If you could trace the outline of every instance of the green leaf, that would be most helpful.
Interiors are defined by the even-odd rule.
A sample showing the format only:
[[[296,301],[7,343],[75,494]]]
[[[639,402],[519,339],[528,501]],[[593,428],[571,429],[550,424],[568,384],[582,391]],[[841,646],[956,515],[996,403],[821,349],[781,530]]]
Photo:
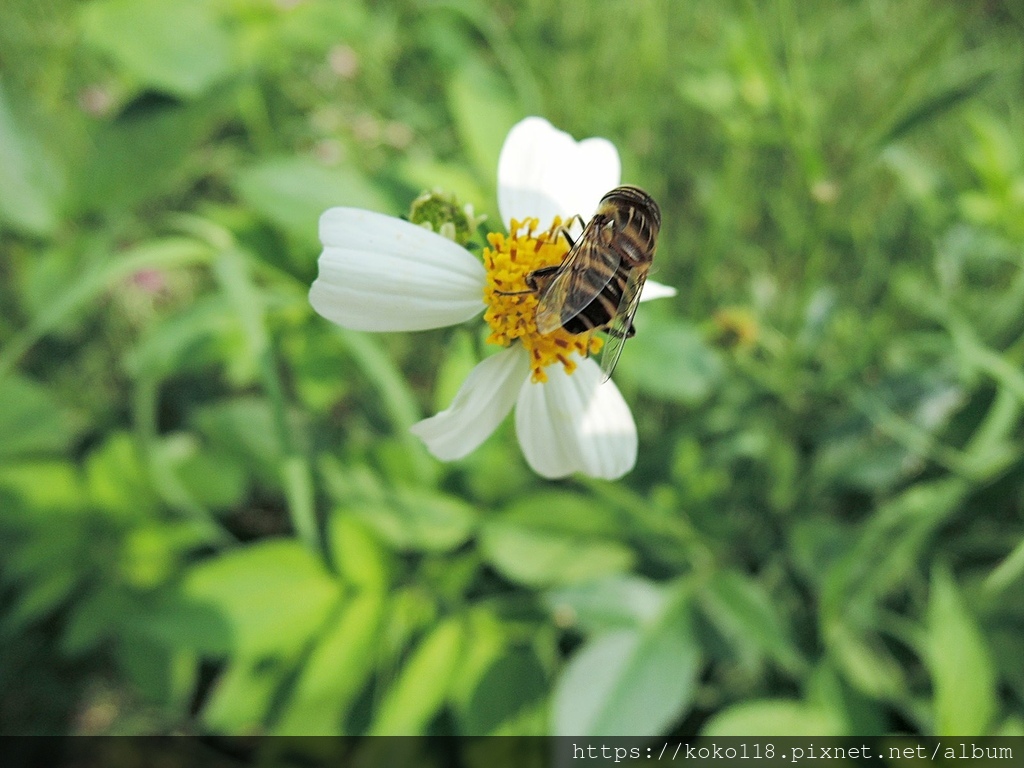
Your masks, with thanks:
[[[553,733],[560,735],[591,736],[653,736],[661,733],[684,715],[694,695],[699,664],[699,651],[692,634],[688,593],[678,592],[657,621],[641,627],[611,631],[588,641],[569,661],[556,686],[553,704]]]
[[[188,572],[181,589],[181,596],[193,607],[207,609],[222,620],[230,633],[230,646],[235,653],[252,658],[260,654],[294,654],[324,622],[330,609],[340,597],[339,588],[312,553],[294,540],[271,540],[230,551],[200,563]]]
[[[711,394],[723,375],[723,366],[717,353],[706,344],[698,331],[690,324],[674,321],[653,321],[645,326],[641,309],[637,336],[627,344],[617,374],[651,395],[688,404],[699,404]]]
[[[123,590],[108,584],[89,591],[74,602],[70,607],[68,622],[61,640],[61,651],[73,657],[91,651],[103,641],[122,630],[125,602]]]
[[[899,495],[886,501],[866,524],[854,546],[826,573],[821,600],[822,621],[826,625],[848,623],[851,603],[867,602],[905,586],[907,573],[920,555],[930,534],[956,510],[967,492],[967,481],[957,477],[947,477],[911,486]]]
[[[164,646],[136,636],[121,636],[117,645],[116,657],[120,666],[136,689],[140,691],[148,701],[184,715],[189,705],[198,678],[198,664],[195,655],[190,652]]]
[[[280,720],[273,731],[279,735],[334,735],[339,733],[343,722],[353,702],[369,679],[378,660],[378,646],[386,600],[384,593],[367,589],[354,597],[339,614],[336,621],[323,633],[302,669]]]
[[[97,629],[92,624],[101,620],[104,613],[113,611],[123,626],[123,634],[139,637],[162,647],[181,649],[213,657],[228,657],[238,645],[235,631],[225,610],[209,601],[196,601],[179,590],[161,595],[158,599],[136,606],[130,614],[124,616],[123,595],[115,592],[101,599],[96,608],[101,617],[82,617],[83,640],[88,640]]]
[[[85,466],[89,497],[93,504],[119,517],[136,518],[154,514],[161,504],[134,436],[123,432],[112,432],[104,443],[90,453]]]
[[[701,732],[701,736],[841,736],[846,735],[839,720],[834,713],[798,701],[781,699],[765,699],[734,705],[718,712],[705,724]]]
[[[4,89],[0,83],[0,224],[7,224],[27,234],[42,236],[51,234],[58,226],[60,214],[60,200],[63,193],[65,180],[44,148],[27,124],[16,115]]]
[[[460,733],[469,733],[465,724],[474,716],[472,701],[484,677],[498,659],[510,651],[514,640],[511,636],[509,623],[501,616],[501,608],[504,602],[500,600],[483,605],[478,603],[467,615],[466,639],[461,661],[453,679],[450,695],[451,704],[460,722]]]
[[[148,327],[139,342],[126,353],[125,364],[131,376],[138,377],[145,375],[157,379],[171,374],[185,367],[195,370],[218,361],[216,341],[237,328],[237,322],[231,314],[227,303],[221,294],[214,296],[200,298],[191,303],[180,312]]]
[[[291,669],[287,664],[274,660],[255,660],[244,656],[233,659],[214,684],[211,694],[200,714],[204,727],[214,732],[227,733],[259,733],[265,731],[265,724],[277,693]]]
[[[145,590],[159,587],[176,577],[183,553],[190,552],[210,543],[209,527],[200,521],[157,521],[134,524],[125,534],[122,543],[118,569],[122,581],[131,586]]]
[[[468,539],[476,524],[475,510],[469,505],[454,497],[431,492],[423,489],[399,489],[380,502],[368,501],[350,510],[368,526],[397,549],[425,551],[448,551],[460,545]]]
[[[207,169],[189,162],[190,155],[214,125],[216,104],[200,102],[182,106],[175,103],[155,100],[137,104],[115,120],[103,124],[96,130],[85,166],[75,177],[75,198],[78,209],[90,212],[126,209],[157,196],[184,190],[192,179],[204,173]]]
[[[668,595],[664,586],[631,574],[623,574],[579,585],[561,588],[547,593],[544,597],[545,604],[554,615],[559,626],[571,626],[589,634],[623,628],[632,628],[651,622],[661,615]]]
[[[800,667],[800,658],[787,628],[781,621],[782,614],[760,584],[735,571],[719,571],[711,579],[701,597],[702,606],[708,617],[731,642],[747,653],[766,654],[788,670],[795,671]]]
[[[190,498],[202,506],[214,509],[231,509],[240,505],[249,489],[247,472],[241,461],[221,449],[206,449],[192,434],[170,434],[153,447],[157,452],[156,461],[167,467]]]
[[[454,617],[441,622],[420,643],[412,654],[395,683],[385,697],[370,729],[370,735],[421,735],[446,701],[456,668],[463,652],[464,638],[463,621]]]
[[[833,733],[860,734],[885,733],[889,715],[888,704],[884,701],[863,694],[853,689],[845,680],[832,661],[826,657],[815,666],[806,668],[803,686],[804,703],[810,708],[828,714],[835,724]]]
[[[391,581],[392,563],[388,553],[381,545],[380,541],[372,534],[370,526],[363,521],[341,512],[336,512],[330,517],[328,536],[329,547],[334,565],[343,581],[361,589],[372,590],[384,590]]]
[[[3,617],[4,629],[8,632],[22,630],[25,626],[42,618],[70,600],[72,594],[80,588],[83,575],[68,566],[36,570],[18,589],[13,607],[6,610]]]
[[[19,497],[27,507],[35,512],[31,520],[25,520],[29,525],[40,522],[40,512],[56,511],[63,515],[73,515],[87,505],[82,480],[77,468],[69,462],[57,461],[31,461],[0,465],[0,488],[8,491]],[[6,513],[8,522],[14,510],[7,509]]]
[[[214,4],[197,0],[184,0],[170,4],[145,2],[134,0],[95,0],[82,8],[81,26],[86,42],[109,55],[144,84],[182,96],[196,96],[230,73],[231,40],[214,14]]]
[[[841,625],[830,633],[829,645],[837,666],[855,689],[875,698],[898,700],[906,696],[908,687],[904,669],[874,633],[856,634],[853,629]]]
[[[949,572],[937,566],[932,574],[928,616],[928,635],[926,643],[926,659],[933,681],[934,733],[944,736],[989,733],[997,707],[997,682],[991,653],[976,622]]]
[[[880,146],[884,146],[902,138],[922,125],[930,125],[943,115],[960,107],[980,94],[994,78],[994,72],[986,71],[968,78],[964,82],[947,85],[944,89],[931,94],[902,115],[879,142]]]
[[[534,714],[547,696],[547,675],[535,652],[528,648],[513,648],[505,651],[496,657],[480,678],[476,687],[465,706],[461,719],[462,725],[460,732],[466,735],[521,735],[522,731],[517,729],[517,725]]]
[[[448,101],[465,150],[480,178],[490,180],[496,177],[498,159],[503,142],[509,130],[520,117],[514,105],[510,90],[504,80],[499,77],[476,56],[467,53],[448,80]]]
[[[56,452],[64,449],[74,437],[77,430],[74,419],[51,396],[47,389],[27,378],[13,376],[0,379],[0,461],[7,461],[26,454]]]
[[[557,492],[543,492],[533,494],[508,506],[504,511],[500,519],[509,523],[536,530],[557,533],[572,533],[587,536],[621,537],[623,533],[621,513],[610,504],[595,504],[593,499],[579,493]]]
[[[268,159],[244,169],[237,174],[234,184],[236,191],[246,204],[270,221],[306,242],[317,243],[318,221],[325,209],[336,206],[350,206],[388,213],[393,208],[379,190],[352,167],[326,167],[307,157],[295,156]]]
[[[143,269],[169,269],[203,263],[209,259],[210,247],[190,238],[167,238],[151,240],[103,259],[92,268],[76,276],[75,280],[55,293],[49,302],[40,305],[39,311],[26,326],[11,336],[0,349],[0,377],[9,372],[23,355],[48,332],[56,329],[74,313],[123,280]]]
[[[271,405],[264,399],[255,397],[239,397],[218,402],[202,407],[195,412],[193,418],[196,428],[217,450],[239,460],[268,487],[277,488],[280,484],[279,468],[284,459],[276,433]]]
[[[534,587],[542,587],[582,582],[629,570],[635,559],[631,549],[617,542],[608,540],[583,539],[576,535],[562,534],[530,529],[502,520],[486,523],[481,533],[480,547],[483,558],[507,578],[518,583]]]

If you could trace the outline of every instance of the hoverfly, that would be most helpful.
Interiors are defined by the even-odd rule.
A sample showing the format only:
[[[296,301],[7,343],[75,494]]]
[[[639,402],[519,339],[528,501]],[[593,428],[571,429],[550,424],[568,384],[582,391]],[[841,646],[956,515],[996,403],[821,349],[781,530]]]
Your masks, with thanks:
[[[560,265],[535,270],[526,276],[527,285],[538,294],[536,324],[540,334],[548,334],[560,327],[573,335],[597,329],[605,331],[608,337],[601,355],[600,365],[606,381],[617,364],[626,340],[636,334],[632,323],[641,292],[652,262],[661,219],[659,205],[643,190],[634,186],[619,186],[603,196],[593,217],[574,243],[564,228],[562,233],[570,243],[570,250]]]

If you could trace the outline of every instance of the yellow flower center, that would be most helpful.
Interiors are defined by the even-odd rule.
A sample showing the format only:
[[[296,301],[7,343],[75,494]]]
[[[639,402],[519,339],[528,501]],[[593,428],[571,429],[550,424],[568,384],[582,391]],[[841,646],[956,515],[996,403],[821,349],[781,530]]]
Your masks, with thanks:
[[[533,383],[547,382],[546,367],[559,362],[570,375],[577,366],[570,353],[587,356],[600,350],[603,341],[591,332],[572,334],[561,327],[544,336],[538,332],[535,320],[538,297],[526,282],[527,275],[536,270],[561,264],[569,248],[568,242],[559,234],[562,221],[557,216],[549,229],[538,232],[538,219],[512,220],[510,234],[492,233],[487,236],[490,247],[484,248],[483,259],[487,274],[487,284],[484,290],[484,299],[488,307],[483,317],[493,329],[487,342],[507,347],[518,339],[530,354]]]

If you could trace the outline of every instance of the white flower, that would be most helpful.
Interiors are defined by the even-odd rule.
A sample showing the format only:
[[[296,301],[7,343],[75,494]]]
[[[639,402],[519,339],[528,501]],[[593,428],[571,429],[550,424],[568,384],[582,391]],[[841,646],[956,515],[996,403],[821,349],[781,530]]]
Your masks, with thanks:
[[[311,306],[327,319],[351,329],[371,331],[413,331],[462,323],[483,312],[493,331],[489,340],[507,347],[475,366],[448,408],[411,428],[442,461],[463,458],[481,444],[515,407],[516,431],[526,460],[536,473],[552,479],[578,472],[605,479],[619,478],[635,466],[638,434],[630,411],[613,381],[604,381],[598,364],[588,356],[602,343],[590,334],[572,335],[562,329],[541,337],[533,321],[534,295],[510,295],[530,269],[560,262],[568,246],[554,228],[577,213],[588,220],[603,195],[620,183],[620,164],[616,148],[605,139],[593,138],[578,142],[539,117],[528,117],[512,128],[499,154],[497,203],[511,234],[490,234],[483,264],[460,245],[427,229],[399,219],[359,209],[331,208],[320,219],[320,235],[324,248],[310,293]],[[674,295],[674,289],[647,281],[643,299]],[[539,230],[538,221],[553,222],[548,230]]]

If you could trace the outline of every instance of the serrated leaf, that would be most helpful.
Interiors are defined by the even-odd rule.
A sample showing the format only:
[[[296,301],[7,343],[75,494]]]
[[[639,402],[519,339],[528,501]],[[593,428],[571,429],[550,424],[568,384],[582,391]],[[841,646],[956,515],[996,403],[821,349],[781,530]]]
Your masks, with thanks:
[[[480,539],[480,548],[484,559],[507,578],[521,584],[538,587],[578,583],[629,570],[635,559],[631,549],[617,542],[535,530],[499,520],[485,524]]]
[[[464,644],[463,622],[458,619],[448,619],[439,624],[419,643],[381,704],[370,730],[370,735],[422,735],[430,721],[445,703]]]
[[[476,687],[465,706],[461,719],[463,733],[467,735],[518,735],[509,729],[539,707],[547,693],[547,677],[543,666],[531,648],[513,648],[506,650],[495,658],[480,678]]]
[[[715,714],[704,726],[701,732],[702,736],[845,736],[840,719],[833,713],[798,701],[781,699],[772,699],[748,702],[731,706]]]
[[[907,683],[903,669],[874,634],[857,635],[849,628],[839,627],[830,635],[830,647],[837,665],[851,685],[857,690],[876,698],[897,700],[906,695]]]
[[[85,468],[89,497],[92,503],[114,516],[126,518],[139,518],[153,514],[159,507],[159,497],[156,491],[135,437],[125,432],[114,432],[107,436],[106,441],[92,451],[87,458]]]
[[[385,589],[390,581],[392,563],[388,553],[366,523],[342,512],[335,512],[330,518],[328,534],[329,547],[333,563],[343,581],[360,589],[372,591]]]
[[[702,604],[709,618],[725,636],[748,652],[764,653],[790,670],[795,670],[799,665],[799,657],[788,630],[780,620],[781,613],[772,603],[770,597],[758,583],[735,571],[719,571],[709,580],[706,591],[702,595]]]
[[[447,551],[458,546],[467,540],[476,525],[476,514],[473,508],[457,498],[420,489],[399,489],[385,500],[378,502],[369,501],[352,509],[352,513],[356,515],[368,526],[398,550]]]
[[[319,639],[300,673],[274,733],[280,735],[336,735],[355,698],[373,673],[378,657],[378,645],[386,601],[384,593],[366,589],[348,602],[333,623]]]
[[[943,736],[989,733],[997,707],[997,682],[991,653],[975,620],[948,571],[938,567],[933,570],[928,613],[928,631],[926,659],[933,681],[934,733]]]
[[[560,625],[568,625],[590,634],[621,628],[632,628],[654,620],[663,612],[668,594],[664,586],[631,574],[623,574],[588,583],[566,587],[548,592],[544,597],[545,604],[554,615]]]
[[[658,621],[632,629],[617,630],[600,635],[587,642],[570,660],[556,685],[553,704],[553,732],[558,735],[589,736],[653,736],[662,733],[675,721],[682,718],[694,695],[699,662],[699,650],[693,638],[688,595],[676,594]]]
[[[233,659],[217,679],[199,716],[204,726],[214,732],[227,733],[257,733],[263,731],[275,696],[291,667],[279,661],[255,660],[245,656]]]
[[[261,654],[290,654],[296,652],[324,622],[330,609],[340,597],[339,587],[313,555],[298,542],[290,540],[269,540],[226,552],[198,564],[187,573],[181,588],[181,595],[186,604],[212,612],[221,619],[230,634],[230,646],[237,653],[251,658]]]

